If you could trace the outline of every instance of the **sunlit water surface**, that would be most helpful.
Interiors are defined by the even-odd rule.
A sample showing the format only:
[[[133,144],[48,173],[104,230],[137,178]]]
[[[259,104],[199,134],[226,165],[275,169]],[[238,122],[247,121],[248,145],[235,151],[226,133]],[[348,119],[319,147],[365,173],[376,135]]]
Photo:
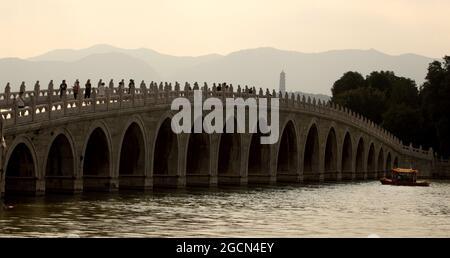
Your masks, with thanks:
[[[148,193],[121,193],[103,194],[93,193],[74,196],[54,196],[6,199],[6,205],[14,205],[14,209],[6,210],[0,209],[0,236],[39,237],[224,237],[366,237],[374,234],[383,237],[450,237],[450,181],[434,181],[430,187],[414,187],[384,186],[375,180],[371,182],[328,184],[300,186],[296,185],[221,189],[204,189],[176,190]]]

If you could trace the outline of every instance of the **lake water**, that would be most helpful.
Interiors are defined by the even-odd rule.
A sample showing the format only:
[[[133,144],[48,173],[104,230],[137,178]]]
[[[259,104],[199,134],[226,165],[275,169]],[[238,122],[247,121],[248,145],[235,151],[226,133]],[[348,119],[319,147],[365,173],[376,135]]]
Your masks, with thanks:
[[[297,185],[217,189],[203,189],[171,190],[148,193],[122,193],[102,194],[94,193],[75,196],[54,196],[6,199],[7,204],[14,205],[14,209],[0,211],[0,237],[16,236],[21,237],[165,237],[345,237],[366,237],[374,234],[383,237],[450,237],[450,181],[433,181],[430,187],[417,187],[383,186],[377,181],[364,182],[312,185],[301,186]]]

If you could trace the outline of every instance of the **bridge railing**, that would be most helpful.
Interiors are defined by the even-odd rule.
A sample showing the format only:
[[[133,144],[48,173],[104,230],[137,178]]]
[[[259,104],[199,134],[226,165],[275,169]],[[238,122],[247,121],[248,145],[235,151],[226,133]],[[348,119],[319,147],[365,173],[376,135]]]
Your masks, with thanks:
[[[180,89],[180,85],[176,82],[174,89],[171,83],[157,84],[153,82],[148,87],[144,84],[137,88],[109,87],[104,88],[101,92],[95,87],[91,89],[91,94],[89,98],[84,98],[85,88],[79,88],[77,99],[75,99],[73,89],[68,89],[63,92],[53,88],[52,81],[47,89],[41,89],[38,84],[33,91],[26,91],[23,84],[20,92],[11,92],[8,83],[4,93],[0,93],[0,105],[2,122],[4,127],[55,119],[80,114],[96,112],[105,112],[111,110],[141,107],[160,104],[170,104],[174,98],[185,97],[193,101],[193,90],[198,89],[203,90],[203,98],[214,97],[223,99],[228,98],[267,98],[278,97],[280,102],[280,109],[291,109],[295,111],[309,112],[322,115],[352,124],[392,145],[397,147],[402,153],[414,156],[427,157],[433,156],[432,149],[426,151],[421,148],[415,148],[411,146],[403,146],[402,142],[391,133],[363,116],[337,104],[303,96],[266,90],[245,87],[245,88],[222,85],[223,89],[219,90],[215,85],[211,88],[206,85],[200,88],[196,82],[193,88],[186,82],[184,89]],[[19,96],[23,101],[26,107],[18,108],[17,103]]]

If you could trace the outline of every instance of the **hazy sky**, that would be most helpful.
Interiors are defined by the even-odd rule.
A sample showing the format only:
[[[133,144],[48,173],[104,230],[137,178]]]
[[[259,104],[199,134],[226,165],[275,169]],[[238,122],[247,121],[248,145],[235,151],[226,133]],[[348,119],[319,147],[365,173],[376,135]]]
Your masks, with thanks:
[[[365,49],[374,48],[390,54],[415,53],[435,57],[439,57],[450,53],[450,0],[444,0],[255,0],[46,0],[0,0],[0,57],[30,57],[56,48],[84,48],[95,44],[104,43],[126,48],[147,47],[163,53],[178,55],[199,55],[211,53],[225,54],[239,49],[269,46],[282,49],[306,52],[317,52],[335,49]]]

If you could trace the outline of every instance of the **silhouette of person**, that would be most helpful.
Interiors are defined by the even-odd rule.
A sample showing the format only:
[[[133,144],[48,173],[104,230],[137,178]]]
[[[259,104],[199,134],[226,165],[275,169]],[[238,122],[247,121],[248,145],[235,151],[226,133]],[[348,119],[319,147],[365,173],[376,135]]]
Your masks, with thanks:
[[[65,94],[67,89],[67,85],[66,80],[63,80],[62,83],[61,83],[59,88],[60,92],[60,98],[62,98]]]
[[[129,94],[133,94],[131,93],[133,92],[135,88],[135,84],[133,79],[130,79],[129,84]]]
[[[77,79],[74,84],[73,87],[73,91],[74,99],[78,99],[77,98],[80,88],[79,80]]]
[[[99,97],[103,97],[105,94],[105,83],[103,82],[101,82],[98,87],[98,93]]]
[[[118,90],[119,88],[119,92],[122,92],[125,86],[124,79],[122,79],[119,83]]]
[[[85,85],[85,93],[84,98],[90,98],[91,96],[92,85],[91,84],[90,79],[88,79]]]

